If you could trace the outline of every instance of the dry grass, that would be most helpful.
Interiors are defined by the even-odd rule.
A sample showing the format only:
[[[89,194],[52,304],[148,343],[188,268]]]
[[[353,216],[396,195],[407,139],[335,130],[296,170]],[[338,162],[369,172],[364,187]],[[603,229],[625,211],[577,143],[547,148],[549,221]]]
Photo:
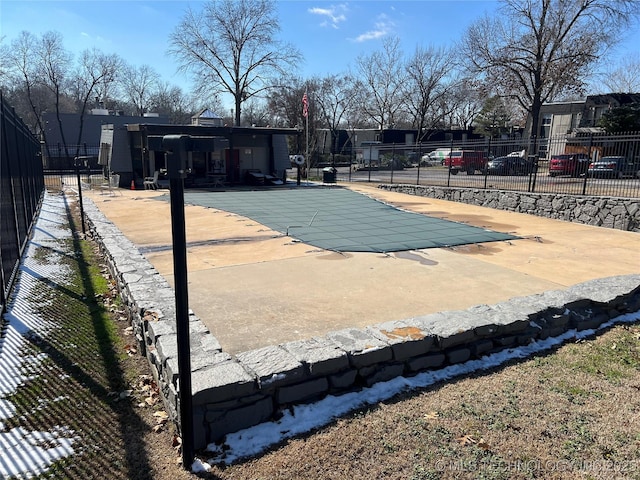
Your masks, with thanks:
[[[383,479],[488,478],[496,479],[555,478],[640,478],[640,433],[638,429],[640,410],[640,326],[617,326],[597,338],[566,345],[554,352],[477,376],[463,378],[356,413],[304,438],[296,439],[258,458],[242,464],[215,470],[216,475],[225,479]]]
[[[256,458],[229,467],[217,467],[200,477],[215,479],[349,479],[525,479],[640,478],[640,325],[618,326],[592,339],[564,345],[555,351],[474,376],[470,376],[399,397],[355,413],[317,431],[286,442]],[[149,372],[144,358],[127,354],[130,338],[112,287],[100,271],[100,258],[85,244],[82,255],[68,261],[79,271],[75,282],[47,294],[65,296],[65,302],[54,302],[61,310],[47,313],[67,321],[57,337],[48,338],[46,343],[34,341],[33,349],[48,352],[52,359],[47,373],[21,390],[17,398],[23,416],[17,419],[30,429],[44,429],[57,423],[71,426],[83,440],[80,454],[60,462],[43,478],[85,478],[178,480],[197,477],[181,469],[179,453],[174,447],[174,428],[169,424],[154,432],[163,403],[148,404],[153,388],[146,379]],[[44,398],[51,407],[34,415],[34,406]],[[131,395],[120,400],[112,393],[131,390]],[[63,396],[69,399],[63,403],[52,400]]]

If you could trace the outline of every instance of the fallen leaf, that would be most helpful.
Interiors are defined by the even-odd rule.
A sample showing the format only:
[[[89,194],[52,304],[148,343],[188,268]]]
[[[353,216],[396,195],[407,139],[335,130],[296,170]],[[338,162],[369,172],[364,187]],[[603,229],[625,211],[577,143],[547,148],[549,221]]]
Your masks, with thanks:
[[[482,437],[478,442],[478,447],[479,447],[486,451],[490,450],[490,446]]]
[[[154,412],[153,416],[161,420],[167,420],[169,416],[168,415],[166,412],[162,411],[156,411],[158,412]]]
[[[460,445],[465,446],[471,445],[477,443],[473,436],[469,435],[465,435],[463,436],[456,439],[456,440]]]
[[[180,453],[181,449],[182,443],[181,437],[174,435],[173,440],[172,446],[174,450],[178,453]]]
[[[438,418],[439,416],[438,412],[432,411],[425,414],[423,418],[430,420]]]

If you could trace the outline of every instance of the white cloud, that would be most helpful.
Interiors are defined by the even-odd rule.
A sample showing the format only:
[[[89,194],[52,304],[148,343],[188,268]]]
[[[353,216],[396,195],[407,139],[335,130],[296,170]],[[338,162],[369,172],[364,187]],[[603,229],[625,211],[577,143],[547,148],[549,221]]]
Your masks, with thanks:
[[[375,23],[374,28],[359,35],[352,41],[359,42],[363,42],[380,38],[385,36],[392,32],[395,26],[395,24],[387,15],[383,14],[379,16],[379,20]]]
[[[324,26],[330,26],[335,29],[338,29],[341,22],[345,22],[347,19],[346,14],[348,10],[346,4],[342,4],[334,6],[333,5],[327,8],[315,7],[307,9],[309,13],[323,17],[328,18],[319,25]]]

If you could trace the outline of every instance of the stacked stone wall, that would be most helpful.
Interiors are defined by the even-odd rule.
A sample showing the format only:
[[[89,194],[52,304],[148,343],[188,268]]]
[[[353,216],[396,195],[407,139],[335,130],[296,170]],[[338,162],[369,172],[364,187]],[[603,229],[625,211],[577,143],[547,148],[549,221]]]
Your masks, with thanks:
[[[304,341],[294,341],[245,352],[233,356],[223,351],[219,343],[195,314],[190,315],[190,333],[195,446],[199,449],[229,433],[277,418],[289,405],[312,402],[330,394],[338,395],[395,378],[480,358],[488,354],[561,334],[571,329],[580,330],[595,328],[620,314],[640,311],[640,275],[629,275],[588,282],[563,290],[516,298],[494,305],[480,305],[466,310],[445,312],[373,325],[366,328],[348,328]],[[179,423],[178,375],[175,297],[173,289],[127,238],[88,200],[85,208],[90,232],[99,244],[112,276],[116,280],[122,301],[140,346],[160,387],[165,405],[175,422]]]
[[[491,208],[529,214],[554,219],[628,231],[640,232],[640,200],[628,198],[566,195],[562,194],[529,193],[525,192],[414,185],[400,184],[383,184],[378,187],[386,190]]]

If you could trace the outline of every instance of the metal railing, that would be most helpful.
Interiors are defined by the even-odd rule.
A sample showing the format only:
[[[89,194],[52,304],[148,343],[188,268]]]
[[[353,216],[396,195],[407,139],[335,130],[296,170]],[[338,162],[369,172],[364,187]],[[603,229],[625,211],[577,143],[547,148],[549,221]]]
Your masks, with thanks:
[[[485,189],[493,189],[546,193],[640,198],[640,132],[609,135],[591,133],[567,135],[552,138],[523,140],[519,139],[500,140],[488,139],[463,142],[435,143],[423,143],[416,145],[380,145],[356,150],[351,157],[351,165],[343,163],[338,166],[337,181],[375,182]],[[448,167],[446,157],[450,150],[467,150],[482,153],[486,167],[467,171],[458,171]],[[525,167],[521,169],[492,171],[490,160],[509,155],[522,158]],[[623,157],[624,167],[618,169],[600,170],[594,168],[594,162],[606,157]],[[559,169],[554,157],[565,158],[565,165]]]
[[[4,99],[0,90],[0,260],[0,313],[4,313],[7,301],[17,273],[21,257],[37,215],[44,191],[44,182],[39,142]]]

